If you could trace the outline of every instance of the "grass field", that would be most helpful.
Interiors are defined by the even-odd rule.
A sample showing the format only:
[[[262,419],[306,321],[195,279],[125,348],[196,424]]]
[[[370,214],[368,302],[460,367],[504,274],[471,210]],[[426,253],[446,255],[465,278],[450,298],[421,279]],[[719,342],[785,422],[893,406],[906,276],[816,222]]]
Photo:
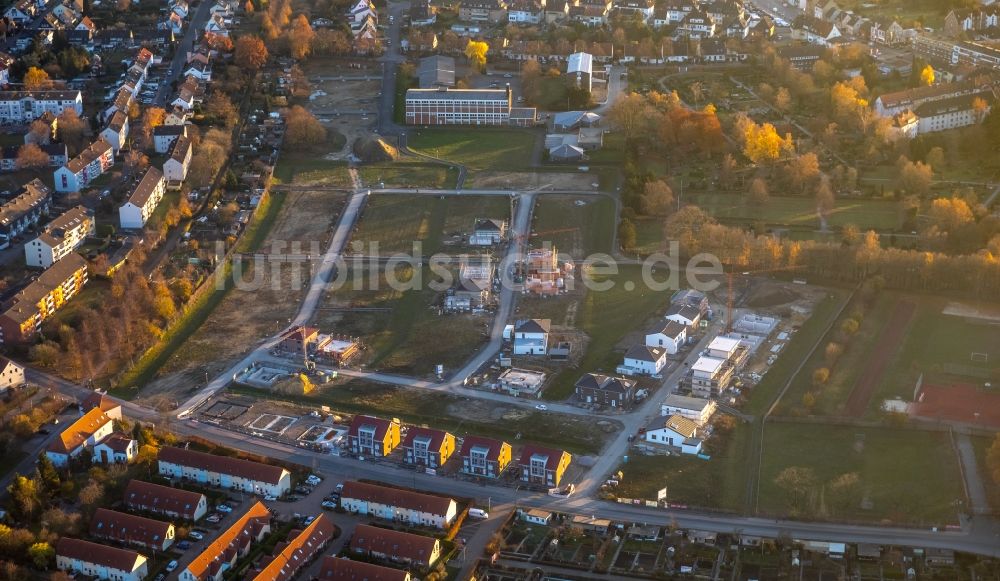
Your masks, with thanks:
[[[625,474],[616,492],[620,497],[631,498],[656,499],[656,492],[666,486],[668,502],[696,507],[736,511],[742,507],[745,485],[747,454],[747,446],[750,436],[750,426],[744,424],[736,427],[727,437],[725,443],[718,452],[712,453],[710,461],[691,456],[630,456],[628,462],[618,468]]]
[[[421,162],[408,162],[398,161],[394,163],[384,163],[358,166],[358,170],[362,183],[367,186],[374,186],[379,183],[384,183],[385,187],[423,187],[441,189],[455,188],[458,172],[454,168],[442,164]]]
[[[603,370],[611,373],[620,362],[623,353],[616,351],[616,346],[626,334],[641,329],[647,320],[666,310],[672,291],[655,291],[648,289],[642,280],[641,267],[634,265],[620,265],[618,275],[593,278],[600,282],[614,282],[609,290],[588,290],[579,304],[576,325],[590,336],[590,342],[578,368],[564,370],[555,377],[550,387],[545,390],[543,397],[550,400],[561,400],[572,394],[575,382],[582,373]]]
[[[408,145],[412,150],[453,162],[465,165],[470,171],[483,170],[522,170],[530,166],[535,138],[534,134],[526,131],[508,130],[494,130],[481,128],[471,129],[453,129],[419,129],[408,134]]]
[[[274,172],[274,178],[282,184],[305,184],[320,185],[332,187],[351,187],[351,182],[347,170],[347,163],[340,161],[332,161],[301,153],[288,153],[280,157]]]
[[[957,521],[955,501],[964,498],[960,471],[947,432],[940,432],[772,422],[766,427],[760,485],[759,507],[762,512],[778,515],[791,514],[813,518],[849,520],[887,521],[925,526],[943,525]],[[782,471],[791,467],[805,468],[813,473],[812,483],[805,479],[801,488],[783,488],[774,481]],[[852,485],[837,486],[834,481],[846,474],[855,474],[858,480]],[[871,502],[868,509],[862,508],[863,500]]]
[[[593,420],[587,417],[535,412],[492,402],[470,400],[442,393],[352,381],[347,383],[319,389],[307,396],[288,396],[289,400],[301,405],[327,405],[335,410],[350,413],[372,413],[382,416],[398,417],[406,423],[425,424],[450,431],[457,436],[478,435],[505,439],[513,444],[532,442],[562,448],[574,453],[593,454],[599,452],[613,431],[595,429]],[[265,398],[277,398],[281,396],[270,391],[239,387],[230,390]],[[552,422],[558,422],[560,430],[551,430]]]
[[[772,196],[768,202],[762,206],[754,206],[746,203],[744,197],[737,194],[717,194],[698,194],[690,200],[718,219],[726,221],[747,222],[763,221],[768,224],[805,228],[819,228],[814,200],[810,196],[794,197],[782,197]],[[902,214],[897,202],[879,200],[839,199],[830,214],[828,221],[831,226],[843,226],[851,223],[862,229],[892,230],[899,228],[902,222]]]
[[[589,197],[581,200],[586,203],[580,206],[576,202],[581,199],[573,196],[554,196],[546,195],[537,199],[533,219],[532,229],[534,234],[531,239],[532,246],[540,246],[545,242],[549,242],[558,250],[579,260],[595,253],[613,253],[612,247],[615,227],[615,206],[613,201],[604,197]]]
[[[885,379],[876,392],[870,414],[877,413],[878,405],[882,400],[899,396],[909,400],[912,396],[917,379],[922,372],[925,382],[956,382],[979,383],[983,378],[956,373],[950,366],[967,367],[969,372],[988,375],[991,369],[1000,368],[1000,326],[969,320],[962,317],[943,314],[942,310],[947,306],[947,302],[941,299],[911,296],[907,298],[918,303],[917,311],[899,351],[887,370]],[[989,356],[985,362],[972,360],[971,356],[973,352],[985,353]]]
[[[833,415],[843,413],[843,408],[866,365],[877,340],[892,312],[894,304],[901,298],[895,293],[883,292],[867,313],[858,332],[852,336],[845,349],[832,371],[829,381],[820,388],[813,387],[812,374],[815,369],[826,366],[824,350],[827,341],[823,342],[794,381],[785,395],[776,413],[797,413],[803,410],[802,398],[805,394],[811,392],[816,396],[815,406],[812,410],[812,415]],[[850,313],[850,308],[845,312],[845,316]]]
[[[745,412],[755,415],[764,414],[787,381],[791,378],[797,367],[825,330],[848,293],[840,289],[828,289],[829,293],[827,297],[817,304],[811,316],[787,344],[781,355],[751,392],[749,399],[743,408]]]
[[[510,201],[504,196],[408,196],[388,195],[372,195],[351,240],[370,244],[378,241],[380,251],[388,253],[412,251],[413,241],[422,241],[425,257],[445,249],[445,243],[451,236],[470,233],[475,219],[488,217],[510,220]]]

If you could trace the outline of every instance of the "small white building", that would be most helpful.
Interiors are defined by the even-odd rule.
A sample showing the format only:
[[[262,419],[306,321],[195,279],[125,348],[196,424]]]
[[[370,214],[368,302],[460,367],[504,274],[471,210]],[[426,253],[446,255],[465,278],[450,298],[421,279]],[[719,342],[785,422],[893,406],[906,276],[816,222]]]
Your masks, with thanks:
[[[680,448],[683,454],[697,454],[701,452],[702,441],[696,437],[698,426],[690,419],[677,415],[673,415],[665,419],[661,418],[654,419],[647,427],[644,440],[649,443]]]
[[[649,375],[657,375],[664,368],[667,362],[667,352],[665,348],[661,347],[652,347],[645,345],[634,345],[629,348],[624,357],[623,367],[632,370],[633,373]]]
[[[341,494],[341,506],[349,512],[401,523],[445,529],[454,521],[458,514],[457,503],[451,498],[363,482],[349,481],[344,484]]]
[[[552,519],[552,513],[543,509],[533,508],[534,509],[523,510],[519,513],[522,520],[530,524],[544,526],[548,526]]]
[[[187,124],[181,124],[169,125],[166,124],[155,127],[153,131],[154,151],[159,154],[167,154],[179,137],[187,137]]]
[[[93,460],[96,463],[111,464],[126,464],[131,462],[138,454],[138,441],[118,433],[114,433],[94,447]]]
[[[706,349],[706,356],[724,360],[729,360],[734,358],[741,344],[739,339],[729,337],[717,336],[709,344]]]
[[[529,319],[516,322],[513,329],[513,355],[545,355],[547,351],[548,341],[551,323],[550,319]]]
[[[73,538],[63,537],[56,543],[56,565],[57,569],[100,579],[108,579],[116,581],[141,581],[148,576],[147,558],[137,552]]]
[[[691,331],[700,323],[702,316],[701,311],[697,308],[688,304],[676,303],[669,307],[665,315],[666,320],[675,322],[685,326]]]
[[[169,182],[182,182],[186,177],[192,157],[192,145],[190,139],[185,136],[180,136],[174,143],[171,149],[170,156],[163,164],[163,177]]]
[[[676,415],[687,418],[695,422],[698,427],[705,425],[716,411],[717,405],[714,400],[684,396],[676,394],[671,394],[665,398],[661,405],[660,416],[665,417]]]
[[[9,389],[21,387],[25,384],[25,380],[24,367],[6,357],[0,356],[0,396],[3,396]]]
[[[149,167],[140,182],[135,186],[128,199],[119,209],[120,227],[124,229],[138,229],[143,227],[162,199],[166,189],[166,181],[162,173],[154,167]]]
[[[83,206],[78,206],[69,210],[47,224],[39,236],[24,245],[26,265],[35,267],[47,268],[78,248],[85,242],[87,237],[93,235],[95,231],[95,223],[94,218],[90,211]]]
[[[567,63],[567,76],[575,83],[577,87],[585,89],[589,92],[592,91],[593,57],[590,53],[578,52],[569,55]]]
[[[647,333],[645,337],[645,345],[651,347],[663,347],[668,355],[676,355],[687,340],[687,326],[672,320],[667,320],[664,324],[658,325]]]

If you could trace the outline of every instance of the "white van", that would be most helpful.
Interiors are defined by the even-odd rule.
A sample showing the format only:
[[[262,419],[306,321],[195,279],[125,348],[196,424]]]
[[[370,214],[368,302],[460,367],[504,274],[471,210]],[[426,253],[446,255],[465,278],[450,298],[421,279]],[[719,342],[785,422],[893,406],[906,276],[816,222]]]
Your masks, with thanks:
[[[469,508],[469,516],[480,519],[489,519],[489,514],[485,511],[481,509],[477,508]]]

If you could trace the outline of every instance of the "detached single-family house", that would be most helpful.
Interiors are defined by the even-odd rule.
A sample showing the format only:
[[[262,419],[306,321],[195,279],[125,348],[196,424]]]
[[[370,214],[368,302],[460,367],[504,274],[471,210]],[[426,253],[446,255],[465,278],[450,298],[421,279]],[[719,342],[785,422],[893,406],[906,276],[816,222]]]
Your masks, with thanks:
[[[124,506],[131,511],[141,511],[173,518],[195,521],[199,520],[207,513],[208,507],[206,497],[200,493],[142,481],[133,479],[129,481],[122,498]]]
[[[66,427],[49,445],[46,450],[46,454],[56,467],[63,467],[68,465],[70,459],[77,457],[85,449],[96,445],[112,434],[114,428],[112,419],[99,409],[92,409]]]
[[[667,417],[676,415],[692,420],[699,427],[707,423],[715,412],[717,405],[715,401],[710,399],[690,397],[675,394],[671,394],[665,398],[661,405],[660,416]]]
[[[672,355],[676,355],[687,340],[687,332],[688,326],[673,320],[668,320],[664,323],[659,325],[648,331],[645,337],[645,345],[651,347],[657,347],[665,349],[667,354]]]
[[[138,441],[134,439],[118,433],[114,433],[94,447],[93,460],[96,463],[111,464],[126,464],[132,461],[138,454]]]
[[[85,242],[87,237],[93,235],[95,231],[95,222],[92,212],[84,206],[77,206],[64,213],[47,224],[37,238],[25,244],[24,248],[26,264],[34,267],[47,268],[81,246]]]
[[[524,447],[519,462],[519,466],[521,474],[520,479],[524,482],[552,487],[559,486],[565,472],[572,460],[572,456],[568,452],[529,444]]]
[[[410,427],[402,444],[405,463],[435,469],[444,465],[455,451],[455,438],[450,432],[428,428],[416,427]]]
[[[63,537],[56,543],[56,565],[57,569],[100,579],[107,579],[117,581],[141,581],[148,576],[147,558],[135,551],[117,548],[78,539]]]
[[[24,367],[17,363],[5,357],[0,356],[0,397],[4,396],[11,388],[19,388],[25,384],[25,380]]]
[[[162,172],[154,167],[149,167],[140,181],[135,186],[125,203],[119,208],[120,228],[125,229],[138,229],[143,227],[158,205],[166,191],[166,181]]]
[[[175,530],[172,523],[102,508],[98,508],[91,519],[90,536],[96,538],[139,547],[160,552],[167,550],[173,543],[175,539]]]
[[[180,136],[175,141],[170,151],[170,156],[163,164],[163,177],[169,182],[182,182],[186,177],[192,157],[192,144],[190,139],[185,136]]]
[[[552,519],[552,512],[541,509],[534,508],[526,510],[521,509],[519,512],[521,520],[522,520],[528,523],[543,526],[548,526]]]
[[[186,479],[202,484],[207,484],[254,494],[280,496],[288,492],[291,487],[291,473],[284,468],[253,461],[215,455],[192,450],[167,446],[160,449],[158,457],[158,473],[162,476],[174,479]]]
[[[491,478],[498,478],[508,466],[512,458],[512,449],[509,443],[484,437],[468,436],[464,438],[460,453],[463,463],[462,472],[469,475]]]
[[[378,457],[387,457],[400,442],[400,426],[397,421],[362,415],[356,415],[352,421],[348,433],[348,444],[352,452],[361,456]]]
[[[680,448],[683,454],[697,454],[701,452],[702,441],[697,438],[698,425],[691,419],[678,415],[673,415],[666,418],[659,417],[654,419],[646,428],[645,438],[646,442]]]
[[[686,327],[690,330],[694,330],[700,323],[702,316],[701,311],[695,307],[688,305],[675,303],[669,307],[665,315],[665,319],[669,321],[673,321]]]
[[[458,515],[457,503],[451,498],[421,493],[375,484],[356,481],[347,481],[344,485],[341,494],[341,506],[349,512],[416,526],[426,526],[442,529],[447,528]]]
[[[627,378],[610,376],[596,373],[586,373],[575,383],[575,391],[580,400],[588,403],[592,403],[619,408],[629,407],[634,399],[636,382]]]
[[[623,367],[630,370],[634,373],[648,375],[657,375],[666,366],[667,360],[667,350],[663,347],[653,346],[649,346],[644,345],[634,345],[628,349],[624,356]]]
[[[469,238],[469,244],[475,246],[491,246],[501,243],[506,235],[507,225],[506,221],[499,219],[480,219],[475,222],[472,235]]]
[[[513,327],[513,355],[545,355],[548,350],[548,340],[551,323],[550,319],[529,319],[518,321]]]
[[[441,547],[440,542],[437,538],[363,524],[359,524],[355,529],[349,545],[350,552],[381,560],[387,560],[407,566],[429,568],[441,557]]]

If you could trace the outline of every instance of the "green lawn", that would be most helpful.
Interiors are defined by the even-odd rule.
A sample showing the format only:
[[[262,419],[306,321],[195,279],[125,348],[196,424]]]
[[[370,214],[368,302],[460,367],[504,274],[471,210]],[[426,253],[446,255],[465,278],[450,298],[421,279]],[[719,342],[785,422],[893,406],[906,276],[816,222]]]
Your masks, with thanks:
[[[772,196],[768,202],[762,206],[749,205],[743,196],[738,194],[708,193],[696,195],[690,200],[718,219],[726,221],[749,222],[763,221],[768,224],[804,228],[819,228],[814,199],[810,196],[794,197],[784,197]],[[894,230],[899,228],[902,222],[902,215],[899,204],[893,201],[862,199],[848,199],[840,198],[828,219],[829,224],[836,227],[853,224],[862,229]]]
[[[511,202],[504,196],[409,196],[385,194],[372,196],[359,223],[354,230],[352,240],[370,244],[378,241],[380,251],[387,253],[412,251],[413,241],[422,241],[425,257],[446,249],[444,244],[452,235],[470,234],[476,218],[496,218],[509,220]]]
[[[867,311],[859,332],[852,336],[845,346],[845,350],[833,369],[828,383],[817,389],[812,382],[812,374],[815,369],[827,366],[824,350],[832,337],[827,336],[790,387],[778,409],[778,413],[804,413],[802,399],[806,393],[813,393],[816,398],[816,405],[811,411],[812,415],[834,415],[843,413],[843,407],[868,363],[869,356],[876,346],[878,337],[882,333],[895,305],[900,299],[899,295],[885,291],[877,300],[873,307]],[[851,313],[849,308],[841,320]]]
[[[533,219],[531,245],[537,247],[546,242],[550,243],[559,251],[579,260],[595,253],[611,253],[615,227],[615,204],[611,199],[604,197],[585,197],[545,195],[537,198]],[[584,204],[579,206],[578,201]]]
[[[918,302],[917,311],[899,351],[888,369],[884,380],[873,397],[873,402],[880,402],[884,399],[896,397],[911,398],[918,377],[923,372],[925,382],[963,382],[980,383],[983,379],[969,374],[988,376],[991,370],[1000,369],[1000,326],[942,313],[948,301],[927,297],[908,297]],[[972,361],[972,352],[987,353],[987,361]],[[876,414],[877,404],[868,413]]]
[[[939,526],[957,522],[955,501],[964,498],[961,475],[947,432],[769,422],[766,426],[759,492],[759,508],[763,513],[840,520],[886,521],[924,526]],[[782,488],[774,481],[782,471],[791,466],[812,470],[813,481],[798,488]],[[855,485],[838,487],[833,481],[844,474],[857,474]],[[866,500],[871,504],[867,509],[862,507]]]
[[[601,450],[610,433],[594,428],[594,421],[586,416],[566,415],[522,410],[494,403],[488,404],[492,410],[483,415],[477,404],[468,402],[468,398],[461,398],[444,393],[395,387],[353,380],[336,386],[321,388],[306,396],[283,396],[270,391],[241,387],[230,387],[231,391],[250,394],[267,399],[285,398],[301,405],[329,405],[333,410],[349,413],[368,413],[399,418],[406,423],[430,425],[453,432],[457,436],[478,435],[505,439],[513,444],[530,442],[562,448],[574,453],[595,454]],[[550,429],[554,423],[560,426],[559,430]]]
[[[804,359],[823,333],[848,293],[840,289],[828,289],[829,293],[815,308],[811,316],[794,335],[786,345],[778,359],[769,369],[762,380],[753,388],[743,409],[747,413],[760,416],[766,412],[782,388],[792,376],[800,362]]]
[[[598,371],[612,372],[621,361],[624,349],[616,351],[616,346],[626,334],[642,328],[646,321],[667,308],[673,290],[654,291],[648,288],[642,279],[641,267],[634,265],[620,265],[618,275],[608,276],[589,275],[597,283],[614,283],[609,290],[588,289],[578,308],[576,326],[587,333],[590,339],[586,352],[578,368],[570,368],[559,373],[542,396],[550,400],[563,400],[573,393],[575,383],[582,373]]]
[[[536,102],[534,103],[539,109],[547,111],[567,111],[567,83],[566,78],[562,76],[556,77],[543,77],[540,81],[538,89]]]
[[[456,169],[442,164],[419,162],[397,162],[382,164],[362,165],[358,169],[362,183],[370,187],[382,182],[387,188],[398,187],[423,187],[441,189],[455,188],[458,174]]]
[[[334,187],[353,187],[347,171],[347,164],[342,161],[334,161],[318,158],[310,154],[300,153],[283,153],[280,157],[274,172],[274,178],[282,184],[301,184],[320,185]]]
[[[691,456],[629,456],[628,462],[621,465],[618,469],[624,472],[624,477],[616,491],[617,495],[624,498],[639,498],[655,500],[657,491],[666,486],[668,502],[696,507],[736,511],[742,508],[745,486],[747,455],[751,426],[742,423],[727,436],[719,451],[710,454],[711,460],[704,460]]]
[[[990,447],[994,442],[996,438],[981,436],[973,436],[972,441],[975,448],[977,464],[977,468],[981,478],[984,480],[983,484],[987,492],[989,504],[994,514],[1000,514],[1000,483],[996,482],[992,479],[987,461],[987,455]]]
[[[470,171],[481,170],[511,170],[518,171],[526,169],[530,166],[535,137],[533,133],[526,131],[480,128],[470,129],[451,128],[447,129],[416,129],[409,133],[407,142],[410,149],[449,161],[465,165]]]

